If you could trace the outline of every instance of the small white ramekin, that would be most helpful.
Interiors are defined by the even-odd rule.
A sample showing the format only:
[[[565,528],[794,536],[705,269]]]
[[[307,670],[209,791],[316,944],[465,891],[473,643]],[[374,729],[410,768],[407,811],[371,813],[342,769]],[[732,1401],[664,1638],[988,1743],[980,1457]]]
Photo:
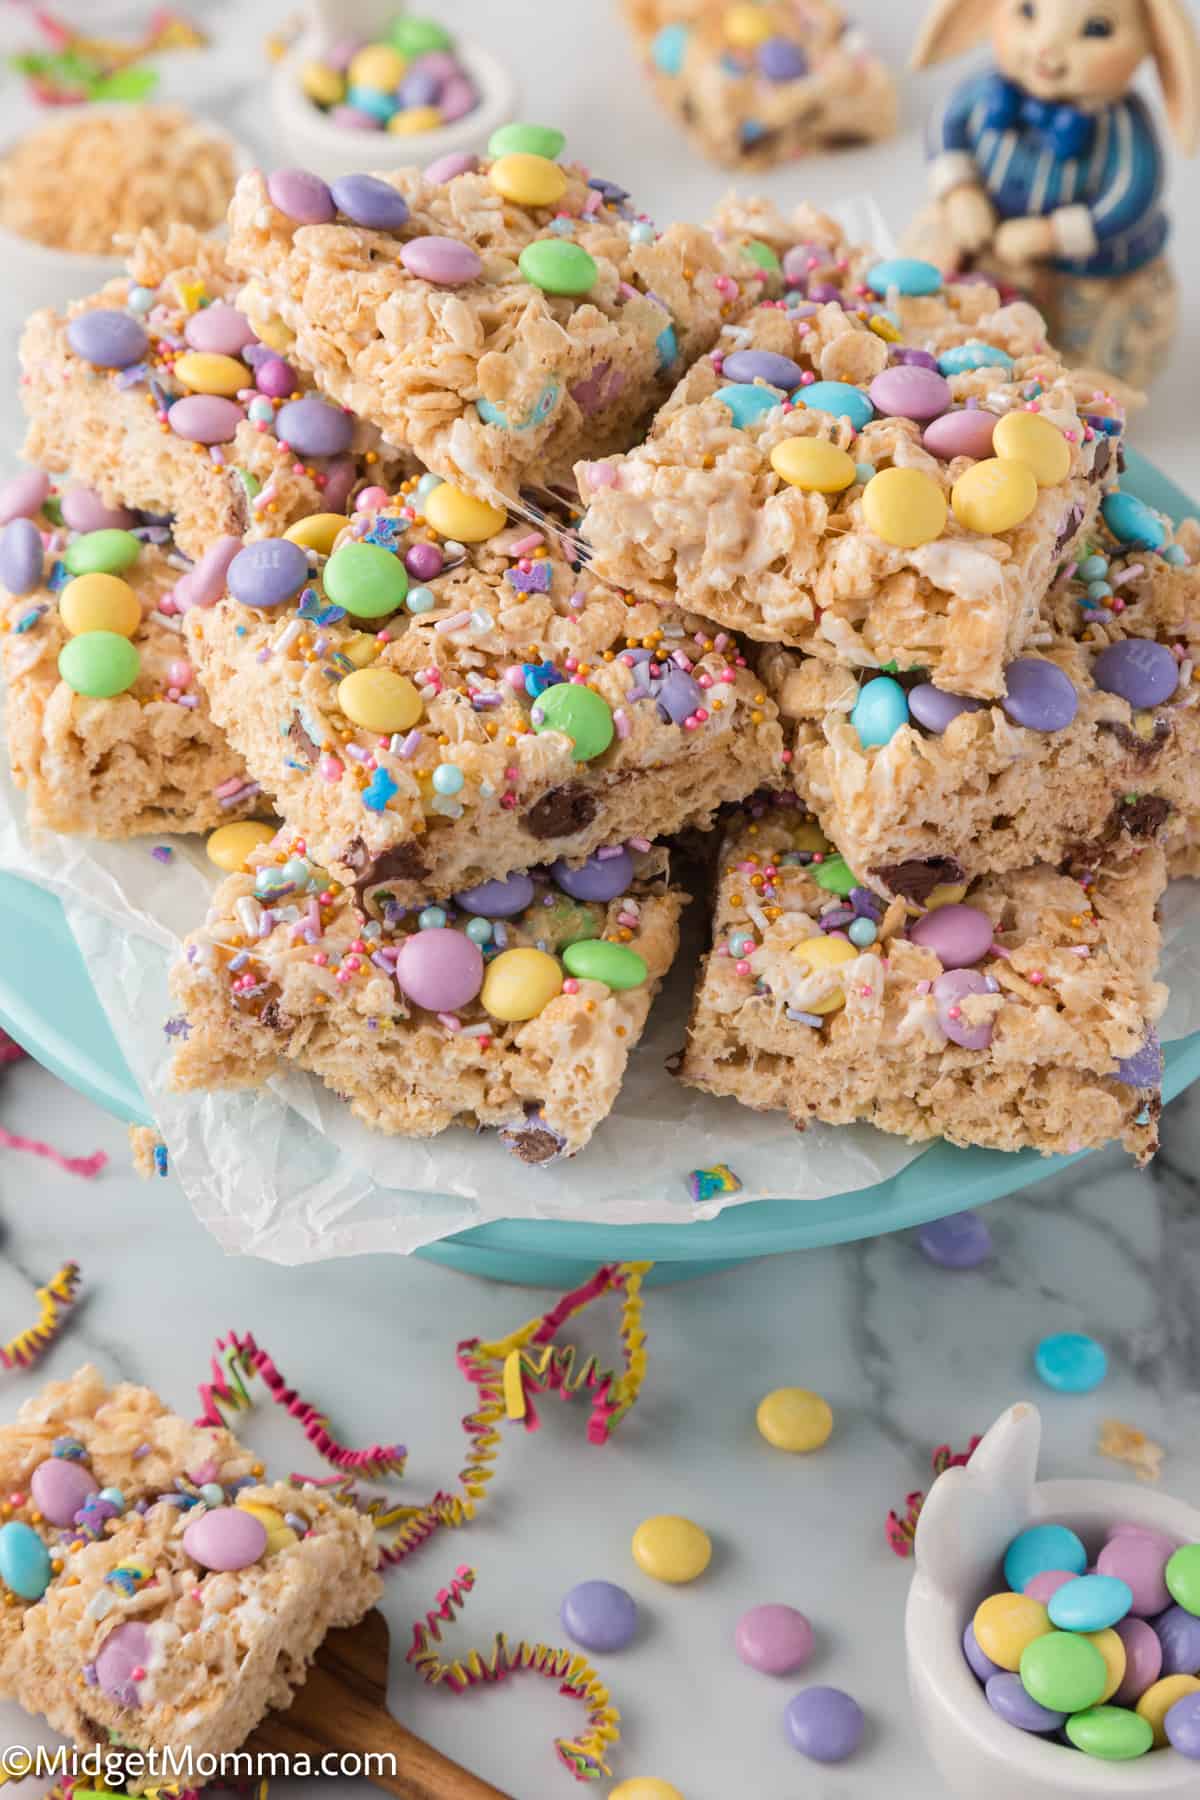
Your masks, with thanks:
[[[1099,1548],[1108,1529],[1122,1522],[1152,1527],[1184,1542],[1200,1542],[1200,1511],[1145,1486],[1093,1480],[1036,1481],[1042,1421],[1035,1405],[1023,1402],[1010,1408],[989,1430],[967,1466],[950,1469],[935,1482],[919,1519],[915,1543],[916,1571],[907,1606],[906,1639],[909,1682],[918,1722],[929,1752],[951,1791],[973,1800],[1154,1800],[1200,1793],[1200,1767],[1170,1748],[1152,1751],[1131,1763],[1109,1763],[1012,1727],[992,1711],[962,1652],[962,1634],[978,1603],[997,1588],[998,1574],[1008,1542],[1031,1523],[1060,1522],[1075,1530],[1090,1548]]]
[[[303,94],[299,76],[304,64],[319,57],[322,42],[307,30],[278,65],[271,82],[272,116],[280,160],[311,170],[328,180],[359,172],[382,173],[400,167],[423,165],[454,152],[482,152],[492,132],[515,117],[518,90],[513,76],[503,63],[477,44],[459,38],[454,51],[469,73],[480,96],[479,106],[462,118],[425,133],[409,135],[346,129],[333,122]]]
[[[125,258],[119,254],[85,253],[51,247],[0,227],[0,263],[5,275],[0,287],[0,330],[9,334],[18,331],[31,312],[47,306],[59,307],[94,292],[125,269]],[[234,178],[254,164],[250,152],[225,130],[205,119],[197,121],[215,138],[228,144],[234,156]],[[63,122],[99,115],[129,115],[129,104],[111,104],[73,107],[63,112]],[[46,122],[44,118],[7,126],[0,134],[0,159],[30,132]]]

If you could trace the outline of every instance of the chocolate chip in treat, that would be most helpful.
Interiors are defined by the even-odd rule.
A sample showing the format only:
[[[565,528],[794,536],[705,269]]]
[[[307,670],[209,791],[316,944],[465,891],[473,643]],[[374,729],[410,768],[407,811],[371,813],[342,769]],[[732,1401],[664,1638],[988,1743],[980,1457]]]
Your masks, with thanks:
[[[290,1035],[295,1028],[295,1020],[282,1009],[277,996],[268,1000],[259,1014],[260,1023],[266,1028],[279,1033]]]
[[[292,720],[287,733],[287,737],[299,756],[311,767],[316,765],[320,755],[320,747],[311,737],[305,728],[298,711],[293,711]]]
[[[563,1155],[565,1140],[547,1125],[539,1113],[533,1108],[523,1124],[501,1128],[498,1134],[505,1147],[522,1162],[531,1166],[546,1165]]]
[[[1091,481],[1096,482],[1102,479],[1108,471],[1112,456],[1111,443],[1107,436],[1103,436],[1097,439],[1090,474]],[[1119,451],[1119,466],[1123,461],[1122,455]]]
[[[573,782],[549,791],[523,816],[522,824],[530,835],[540,840],[547,840],[571,837],[585,828],[594,819],[598,805],[597,798],[590,788],[583,783]]]
[[[936,888],[942,885],[962,883],[966,878],[965,872],[957,860],[950,857],[908,861],[873,867],[871,872],[893,893],[917,904],[923,903]]]
[[[367,892],[389,880],[422,881],[430,874],[417,844],[410,842],[389,849],[372,858],[361,836],[356,836],[343,847],[339,860],[354,874],[354,903],[361,917],[368,918]]]
[[[1114,812],[1114,817],[1119,826],[1132,836],[1149,839],[1155,837],[1162,828],[1173,809],[1170,801],[1164,797],[1155,795],[1140,795],[1120,801]]]
[[[1154,759],[1167,743],[1171,735],[1171,724],[1166,718],[1156,718],[1150,737],[1143,737],[1122,720],[1104,720],[1099,722],[1099,730],[1111,734],[1138,764],[1145,764]]]

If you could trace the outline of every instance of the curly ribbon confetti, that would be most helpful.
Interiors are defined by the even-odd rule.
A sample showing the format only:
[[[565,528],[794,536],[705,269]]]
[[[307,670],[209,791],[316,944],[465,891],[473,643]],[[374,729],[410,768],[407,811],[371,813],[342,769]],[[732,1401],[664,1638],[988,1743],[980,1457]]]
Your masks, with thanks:
[[[17,1061],[25,1059],[27,1053],[8,1033],[0,1028],[0,1067],[5,1067]]]
[[[17,1135],[0,1126],[0,1147],[28,1152],[46,1159],[67,1172],[91,1179],[99,1175],[108,1162],[108,1154],[100,1149],[87,1157],[73,1157],[65,1155],[46,1142]]]
[[[254,1405],[244,1378],[256,1376],[263,1380],[274,1402],[284,1407],[301,1425],[311,1444],[325,1461],[341,1471],[368,1479],[402,1475],[408,1454],[404,1445],[373,1445],[356,1450],[340,1443],[331,1433],[328,1419],[287,1384],[271,1357],[259,1347],[251,1334],[230,1333],[226,1339],[219,1339],[210,1365],[212,1380],[199,1386],[203,1411],[195,1424],[219,1428],[227,1423],[221,1409],[247,1411]]]
[[[32,1367],[59,1334],[63,1324],[63,1314],[74,1302],[81,1277],[78,1265],[73,1261],[67,1261],[46,1284],[37,1290],[36,1295],[40,1310],[37,1322],[0,1348],[0,1363],[6,1369]]]
[[[45,9],[33,6],[29,14],[47,43],[47,50],[21,53],[8,59],[11,67],[25,76],[32,97],[44,105],[62,105],[85,101],[133,101],[148,98],[159,84],[157,70],[138,66],[145,57],[165,51],[201,47],[210,40],[184,14],[156,7],[141,38],[129,42],[89,36]]]
[[[901,1559],[912,1555],[917,1524],[925,1501],[924,1490],[915,1490],[905,1497],[905,1512],[902,1518],[894,1509],[888,1513],[884,1526],[884,1534],[889,1547]],[[962,1453],[953,1453],[948,1444],[941,1445],[933,1452],[931,1460],[934,1476],[939,1476],[951,1467],[965,1466],[970,1460],[982,1439],[978,1434],[972,1436],[966,1451]]]
[[[413,1643],[405,1658],[429,1685],[446,1684],[458,1695],[476,1686],[503,1681],[510,1675],[530,1671],[559,1682],[562,1695],[585,1702],[588,1712],[586,1729],[573,1739],[555,1739],[555,1751],[560,1761],[578,1780],[593,1781],[612,1773],[605,1757],[620,1738],[620,1716],[599,1676],[579,1652],[521,1641],[510,1643],[503,1631],[496,1634],[491,1652],[485,1655],[474,1647],[452,1662],[443,1659],[437,1647],[441,1644],[443,1623],[453,1623],[475,1583],[475,1573],[469,1566],[460,1566],[448,1588],[438,1591],[435,1608],[413,1623]]]

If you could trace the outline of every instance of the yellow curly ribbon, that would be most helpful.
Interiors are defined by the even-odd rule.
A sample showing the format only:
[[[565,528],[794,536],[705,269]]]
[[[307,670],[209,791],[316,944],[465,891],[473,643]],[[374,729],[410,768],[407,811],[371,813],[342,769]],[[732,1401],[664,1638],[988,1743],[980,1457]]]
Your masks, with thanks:
[[[37,1322],[0,1347],[0,1363],[6,1369],[31,1367],[61,1332],[64,1312],[74,1301],[81,1277],[79,1267],[73,1260],[62,1265],[49,1282],[35,1292],[40,1311]]]

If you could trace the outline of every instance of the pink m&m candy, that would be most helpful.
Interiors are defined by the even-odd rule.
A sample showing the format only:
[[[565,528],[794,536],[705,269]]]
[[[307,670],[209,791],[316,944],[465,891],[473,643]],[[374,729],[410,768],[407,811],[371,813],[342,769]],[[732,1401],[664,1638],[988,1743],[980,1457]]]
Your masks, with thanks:
[[[252,1565],[260,1560],[267,1547],[268,1536],[265,1525],[249,1511],[236,1506],[222,1506],[204,1512],[185,1528],[182,1541],[184,1550],[205,1569],[222,1572],[235,1571]]]
[[[964,904],[947,904],[927,912],[912,925],[909,935],[912,941],[934,952],[947,970],[965,968],[979,961],[987,952],[993,942],[994,928],[991,918],[979,908]]]
[[[50,1524],[63,1527],[70,1526],[87,1498],[98,1490],[98,1484],[88,1468],[76,1461],[60,1457],[50,1457],[35,1468],[30,1479],[30,1492],[34,1504]]]
[[[1165,1580],[1165,1568],[1170,1552],[1165,1552],[1163,1541],[1152,1538],[1125,1535],[1112,1538],[1102,1549],[1097,1560],[1097,1568],[1100,1573],[1118,1578],[1127,1584],[1133,1596],[1130,1611],[1135,1617],[1148,1618],[1165,1611],[1172,1601]]]
[[[216,302],[191,314],[184,327],[185,340],[191,348],[201,351],[235,356],[248,345],[257,341],[255,331],[243,313],[228,303]]]
[[[923,447],[941,459],[948,461],[960,456],[967,456],[978,460],[990,457],[993,452],[993,437],[997,420],[995,415],[980,408],[971,408],[944,413],[926,426],[922,438]]]
[[[415,932],[403,942],[395,966],[396,982],[404,994],[418,1005],[436,1013],[448,1013],[476,998],[483,984],[484,965],[481,950],[465,933],[451,928],[437,926]]]
[[[1046,1605],[1057,1591],[1069,1583],[1077,1579],[1077,1575],[1069,1571],[1057,1570],[1043,1570],[1026,1582],[1023,1592],[1029,1597]]]
[[[770,1674],[785,1674],[801,1668],[813,1654],[814,1636],[812,1626],[804,1614],[789,1605],[781,1603],[768,1603],[749,1609],[739,1620],[735,1633],[735,1648],[740,1659],[750,1667]]]
[[[1151,1625],[1143,1619],[1131,1615],[1117,1623],[1115,1629],[1125,1649],[1126,1661],[1125,1675],[1113,1699],[1116,1705],[1135,1706],[1141,1695],[1159,1679],[1163,1663],[1162,1643]]]

